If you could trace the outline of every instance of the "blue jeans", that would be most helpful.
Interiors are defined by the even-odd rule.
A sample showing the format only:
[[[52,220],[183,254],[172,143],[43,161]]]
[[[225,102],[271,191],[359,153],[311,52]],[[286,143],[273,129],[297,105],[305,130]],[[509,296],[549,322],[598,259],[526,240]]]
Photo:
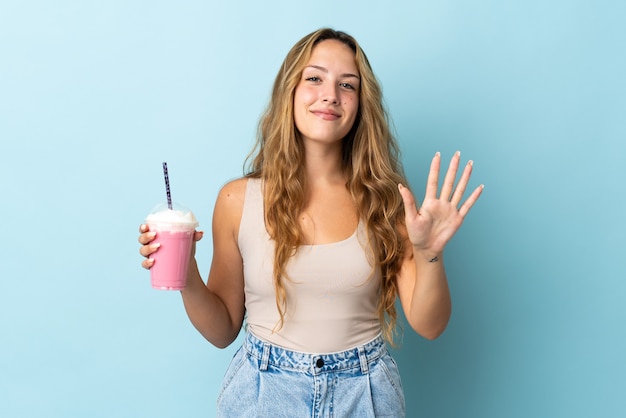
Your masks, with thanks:
[[[384,417],[401,418],[405,416],[405,401],[399,373],[395,362],[389,353],[382,338],[378,337],[370,342],[347,351],[337,353],[318,355],[290,351],[260,340],[248,332],[241,348],[236,352],[225,375],[217,402],[217,416],[232,418],[265,417],[269,418],[332,417],[350,417],[367,418]]]

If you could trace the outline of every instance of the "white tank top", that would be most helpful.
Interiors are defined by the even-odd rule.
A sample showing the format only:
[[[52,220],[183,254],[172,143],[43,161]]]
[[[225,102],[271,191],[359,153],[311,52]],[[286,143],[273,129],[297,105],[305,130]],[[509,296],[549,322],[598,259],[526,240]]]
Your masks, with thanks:
[[[343,241],[327,244],[300,246],[285,268],[289,278],[283,281],[287,294],[287,304],[283,327],[279,329],[277,325],[280,319],[276,304],[273,273],[274,244],[265,228],[261,179],[248,179],[238,241],[244,265],[246,319],[249,331],[259,338],[290,350],[308,353],[322,354],[346,350],[370,341],[381,333],[381,324],[376,311],[381,269],[373,267],[371,247],[368,242],[366,228],[362,220],[353,235]]]

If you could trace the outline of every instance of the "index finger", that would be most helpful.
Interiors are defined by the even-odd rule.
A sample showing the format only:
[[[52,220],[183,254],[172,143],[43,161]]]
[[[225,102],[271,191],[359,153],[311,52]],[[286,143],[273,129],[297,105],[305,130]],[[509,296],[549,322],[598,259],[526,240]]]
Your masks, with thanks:
[[[432,160],[426,186],[425,198],[431,198],[436,199],[437,196],[438,182],[440,167],[440,152],[437,152]]]
[[[148,229],[148,231],[141,233],[138,238],[138,242],[143,245],[146,245],[153,241],[156,236],[156,232],[154,231],[149,231]]]

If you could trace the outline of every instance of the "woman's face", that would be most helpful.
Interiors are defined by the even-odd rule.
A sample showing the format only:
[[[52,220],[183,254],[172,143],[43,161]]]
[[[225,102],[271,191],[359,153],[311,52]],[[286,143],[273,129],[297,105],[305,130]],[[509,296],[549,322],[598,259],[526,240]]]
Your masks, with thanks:
[[[355,121],[359,104],[360,77],[355,61],[355,54],[348,46],[338,40],[324,40],[315,46],[311,56],[303,71],[301,79],[295,90],[294,101],[294,117],[296,126],[305,143],[310,142],[333,143],[340,142],[349,132]]]

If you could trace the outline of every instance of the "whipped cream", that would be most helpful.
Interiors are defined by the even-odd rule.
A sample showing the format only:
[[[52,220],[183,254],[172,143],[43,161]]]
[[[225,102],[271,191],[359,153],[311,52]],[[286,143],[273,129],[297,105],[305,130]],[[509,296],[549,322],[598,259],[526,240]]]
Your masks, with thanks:
[[[145,221],[151,228],[178,231],[185,231],[196,228],[199,224],[194,214],[189,210],[166,209],[151,213],[146,217]]]

